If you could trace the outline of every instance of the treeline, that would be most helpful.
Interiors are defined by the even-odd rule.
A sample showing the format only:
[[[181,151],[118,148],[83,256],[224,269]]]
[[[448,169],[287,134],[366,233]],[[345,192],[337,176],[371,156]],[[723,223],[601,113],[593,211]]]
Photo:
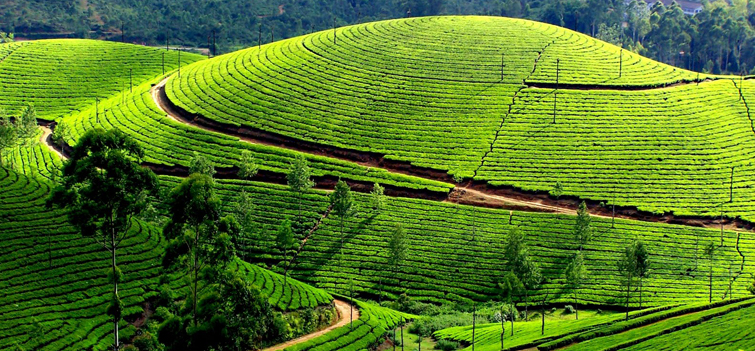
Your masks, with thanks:
[[[693,16],[686,15],[677,3],[665,8],[660,2],[649,8],[644,0],[398,0],[383,1],[351,0],[318,1],[258,0],[197,1],[185,0],[92,0],[85,2],[73,0],[11,0],[0,5],[0,30],[14,33],[23,38],[40,38],[57,33],[64,36],[105,38],[159,46],[168,41],[173,44],[207,47],[214,31],[219,53],[290,37],[343,25],[410,16],[469,14],[503,16],[533,19],[566,27],[617,44],[651,58],[680,67],[715,73],[738,73],[755,68],[755,2],[748,0],[717,0],[704,3],[704,11]]]

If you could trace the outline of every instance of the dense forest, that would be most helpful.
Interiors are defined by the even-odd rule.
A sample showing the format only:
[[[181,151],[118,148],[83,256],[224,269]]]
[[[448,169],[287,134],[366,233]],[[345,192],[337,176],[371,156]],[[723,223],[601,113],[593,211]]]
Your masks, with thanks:
[[[399,17],[450,14],[475,14],[526,18],[563,26],[617,44],[623,43],[625,48],[660,61],[682,67],[716,73],[737,73],[755,68],[755,1],[739,0],[703,2],[705,10],[693,16],[685,15],[680,6],[674,3],[667,7],[658,2],[649,8],[643,0],[394,0],[387,1],[345,0],[324,1],[320,0],[229,0],[225,1],[161,0],[10,0],[0,4],[0,30],[15,33],[18,38],[71,37],[93,37],[155,45],[163,45],[167,39],[174,44],[189,46],[208,47],[214,31],[218,52],[222,53],[263,42],[289,37],[337,26]]]

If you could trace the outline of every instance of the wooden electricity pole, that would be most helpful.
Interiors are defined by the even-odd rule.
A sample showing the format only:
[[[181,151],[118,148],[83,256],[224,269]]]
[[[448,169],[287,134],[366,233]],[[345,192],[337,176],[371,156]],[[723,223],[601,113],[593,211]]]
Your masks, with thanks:
[[[554,92],[554,96],[553,115],[553,124],[557,123],[556,122],[556,117],[557,99],[557,95],[559,87],[560,64],[560,59],[557,59],[557,63],[556,72],[557,73],[556,78],[556,88]]]

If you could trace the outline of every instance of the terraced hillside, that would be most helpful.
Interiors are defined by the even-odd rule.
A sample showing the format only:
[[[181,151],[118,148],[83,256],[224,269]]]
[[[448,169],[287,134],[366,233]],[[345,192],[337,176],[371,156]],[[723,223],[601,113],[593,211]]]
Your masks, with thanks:
[[[539,320],[520,323],[515,325],[516,332],[513,336],[507,333],[504,337],[504,348],[511,350],[531,348],[541,351],[560,350],[598,350],[641,349],[670,350],[700,349],[707,350],[721,349],[730,350],[739,348],[748,349],[752,344],[753,340],[742,326],[747,320],[746,315],[754,310],[755,299],[726,300],[710,304],[693,304],[635,311],[629,314],[629,319],[625,321],[624,314],[610,313],[591,315],[576,321],[570,316],[548,316],[557,319],[546,323],[545,333],[541,335],[541,324]],[[493,351],[501,350],[501,323],[477,325],[474,336],[472,326],[453,327],[441,330],[434,334],[439,339],[457,340],[470,346],[474,338],[474,350]],[[699,332],[705,329],[708,335],[704,336]],[[464,350],[472,350],[471,346]]]
[[[159,77],[134,88],[134,92],[124,92],[101,102],[99,118],[93,106],[77,114],[61,119],[72,127],[72,134],[67,143],[73,146],[80,136],[96,126],[107,128],[116,128],[128,134],[141,144],[146,154],[146,161],[169,167],[178,166],[186,169],[195,153],[201,153],[209,159],[227,176],[234,176],[241,159],[242,150],[250,151],[261,170],[277,173],[280,181],[295,157],[301,153],[283,148],[241,141],[237,137],[206,131],[175,120],[170,117],[156,105],[151,91],[152,85],[160,82]],[[444,196],[453,186],[447,183],[394,173],[381,169],[323,156],[304,154],[308,160],[315,176],[333,179],[342,178],[371,185],[375,182],[405,189],[426,189]]]
[[[0,349],[10,348],[17,344],[27,350],[84,349],[107,347],[112,341],[112,322],[105,313],[112,289],[106,279],[109,255],[90,239],[85,239],[69,226],[63,212],[46,210],[44,203],[51,186],[46,182],[0,168],[0,252],[0,313],[4,316],[0,321]],[[159,230],[137,222],[133,233],[123,244],[123,249],[119,251],[120,266],[125,276],[125,283],[121,285],[120,295],[126,307],[125,315],[140,314],[145,297],[157,281],[159,261],[163,242]]]
[[[84,238],[68,225],[65,214],[45,208],[44,203],[51,185],[46,181],[0,168],[0,288],[0,349],[7,349],[18,345],[27,350],[70,350],[105,349],[112,343],[112,322],[105,313],[112,289],[107,280],[110,256],[91,240]],[[119,264],[126,281],[119,286],[119,294],[126,307],[124,313],[128,322],[143,314],[143,302],[157,294],[158,276],[164,241],[160,230],[137,221],[132,234],[123,243],[119,253]],[[242,272],[269,297],[269,302],[282,311],[332,304],[333,297],[328,293],[291,279],[283,290],[283,276],[247,263],[237,263],[237,269]]]
[[[67,39],[69,40],[44,40],[29,42],[0,44],[0,96],[0,107],[15,115],[27,103],[34,103],[40,118],[51,120],[71,114],[95,103],[95,98],[106,98],[120,91],[128,90],[131,82],[136,85],[159,74],[173,70],[179,66],[178,52],[135,45],[101,41]],[[201,60],[202,56],[194,54],[181,53],[182,66]]]
[[[498,188],[548,192],[560,180],[566,195],[637,208],[649,212],[688,215],[714,215],[723,211],[730,217],[755,218],[755,205],[747,182],[755,173],[749,159],[755,145],[755,134],[746,104],[740,98],[739,79],[704,75],[667,66],[564,28],[523,20],[481,17],[434,17],[385,21],[341,28],[243,50],[189,66],[181,77],[173,75],[166,88],[169,100],[188,115],[222,128],[282,138],[293,146],[309,143],[337,151],[347,149],[438,171],[437,180],[446,172]],[[748,81],[743,89],[746,98],[751,97]],[[558,65],[559,91],[554,93]]]
[[[502,278],[504,265],[503,246],[509,231],[515,226],[526,234],[531,251],[549,281],[545,288],[532,293],[532,302],[548,290],[553,302],[572,303],[572,296],[563,286],[563,271],[575,248],[573,241],[574,216],[478,208],[469,206],[406,198],[390,198],[384,210],[379,213],[373,212],[368,195],[355,194],[359,210],[358,216],[346,223],[343,255],[339,255],[341,238],[338,219],[327,211],[329,202],[325,192],[312,192],[305,199],[304,221],[309,228],[318,228],[308,236],[291,269],[292,276],[331,291],[346,293],[349,281],[353,279],[356,291],[373,296],[396,297],[405,291],[415,299],[432,302],[483,300],[499,298],[497,282]],[[708,260],[702,248],[711,241],[717,246],[713,264],[714,300],[729,298],[728,289],[731,280],[733,297],[743,297],[755,267],[749,257],[755,254],[755,242],[749,233],[706,229],[617,219],[613,229],[610,218],[592,218],[596,239],[586,246],[586,261],[589,277],[579,294],[580,304],[620,306],[624,297],[616,265],[622,249],[636,238],[643,240],[651,252],[652,276],[643,282],[642,307],[708,300]],[[257,228],[262,232],[242,248],[246,259],[275,265],[283,259],[274,244],[276,224],[286,218],[294,220],[296,215],[295,195],[285,186],[254,182],[222,181],[216,186],[229,207],[237,200],[242,189],[252,197],[255,208]],[[390,234],[399,223],[408,232],[409,244],[407,260],[402,270],[394,273],[388,264],[388,243]],[[630,304],[639,308],[639,294],[633,293]],[[170,183],[176,180],[163,178]]]

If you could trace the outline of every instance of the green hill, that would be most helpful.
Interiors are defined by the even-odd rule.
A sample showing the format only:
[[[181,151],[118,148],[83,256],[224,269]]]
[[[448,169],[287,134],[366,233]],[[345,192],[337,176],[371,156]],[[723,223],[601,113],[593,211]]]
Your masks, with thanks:
[[[107,279],[110,255],[91,239],[84,238],[69,226],[64,213],[46,209],[44,204],[51,186],[48,182],[0,168],[0,234],[0,315],[0,349],[8,349],[17,344],[27,350],[105,349],[112,344],[112,321],[105,313],[112,291]],[[119,286],[119,294],[125,305],[123,328],[142,314],[144,301],[157,295],[160,262],[165,242],[159,229],[137,221],[132,234],[123,243],[119,253],[119,263],[126,281]],[[246,263],[238,263],[234,265],[267,295],[271,304],[283,311],[329,305],[333,299],[330,294],[289,278],[283,296],[283,276]]]
[[[755,149],[755,137],[747,105],[755,88],[748,80],[740,99],[739,78],[701,75],[661,64],[576,32],[532,21],[487,17],[430,17],[386,21],[339,28],[236,52],[189,66],[180,77],[174,75],[166,87],[169,100],[190,113],[231,126],[242,126],[269,133],[329,147],[383,154],[387,159],[403,161],[504,188],[548,192],[560,180],[566,195],[632,207],[651,212],[685,215],[713,215],[722,212],[731,217],[754,218],[755,208],[748,179],[755,173],[749,159]],[[556,61],[559,60],[559,89],[556,95]]]
[[[69,39],[71,40],[44,40],[18,43],[0,44],[0,107],[13,115],[28,103],[35,104],[40,118],[51,120],[71,114],[95,103],[95,98],[102,99],[124,90],[128,90],[131,81],[136,85],[163,72],[163,53],[166,73],[178,67],[178,52],[142,46],[102,41]],[[203,59],[201,55],[181,53],[182,66]]]
[[[330,291],[346,294],[349,281],[353,280],[357,292],[377,297],[383,294],[388,298],[397,298],[403,291],[416,300],[438,303],[498,299],[500,292],[497,283],[504,274],[505,261],[503,247],[509,231],[515,226],[525,233],[530,251],[550,282],[543,288],[530,293],[530,302],[535,301],[548,291],[551,303],[573,303],[573,296],[564,287],[563,270],[575,250],[573,234],[576,216],[489,209],[409,198],[389,198],[385,209],[379,213],[373,211],[368,195],[354,194],[359,210],[358,216],[346,222],[343,255],[339,253],[341,238],[338,219],[331,212],[321,220],[329,204],[326,192],[310,193],[305,199],[304,222],[309,229],[318,225],[294,260],[290,271],[292,276]],[[753,264],[749,257],[755,254],[755,240],[746,232],[726,231],[617,219],[613,228],[611,218],[592,218],[596,238],[585,247],[586,266],[590,274],[579,294],[579,304],[623,306],[625,296],[616,264],[623,249],[634,239],[643,239],[651,253],[652,276],[643,282],[642,307],[708,301],[708,276],[709,262],[702,250],[707,243],[714,242],[717,247],[713,263],[714,299],[728,298],[729,281],[734,295],[741,298],[752,281]],[[294,220],[296,215],[296,197],[286,186],[255,182],[219,181],[216,188],[230,209],[242,190],[252,197],[256,209],[261,215],[254,220],[261,233],[242,248],[244,257],[253,262],[261,261],[276,265],[283,259],[275,245],[276,224],[285,219]],[[399,223],[406,229],[409,241],[407,259],[401,270],[394,273],[388,263],[388,245],[390,234]],[[639,308],[639,293],[632,292],[631,305]]]

